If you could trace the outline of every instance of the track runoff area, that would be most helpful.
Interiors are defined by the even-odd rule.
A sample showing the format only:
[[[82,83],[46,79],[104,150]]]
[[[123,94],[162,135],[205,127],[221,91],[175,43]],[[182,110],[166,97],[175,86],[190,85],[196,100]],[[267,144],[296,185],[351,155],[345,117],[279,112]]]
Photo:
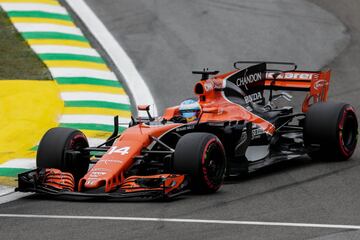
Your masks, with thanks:
[[[66,1],[76,13],[86,24],[89,29],[101,44],[107,46],[105,49],[116,65],[127,78],[128,81],[134,80],[130,83],[128,83],[136,102],[138,102],[140,98],[145,96],[149,102],[154,102],[152,97],[140,75],[137,71],[129,58],[121,47],[106,28],[86,4],[83,0],[78,0],[74,1],[70,0]],[[242,225],[265,226],[277,227],[320,228],[354,230],[360,230],[360,225],[323,224],[319,223],[302,223],[251,221],[234,220],[196,219],[174,218],[162,218],[140,217],[124,217],[102,216],[83,216],[61,215],[18,214],[6,214],[0,213],[0,218],[33,219],[61,219],[79,221],[83,220],[106,221],[124,221],[147,222],[159,222],[193,224],[210,224],[233,225]],[[5,192],[0,197],[0,204],[6,203],[28,195],[28,194],[15,194],[10,191]],[[141,87],[134,91],[137,82]]]

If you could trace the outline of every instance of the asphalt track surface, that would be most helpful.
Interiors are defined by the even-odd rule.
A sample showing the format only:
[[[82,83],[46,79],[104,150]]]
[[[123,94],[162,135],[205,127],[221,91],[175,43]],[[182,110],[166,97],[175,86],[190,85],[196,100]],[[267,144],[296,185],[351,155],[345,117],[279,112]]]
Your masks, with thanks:
[[[359,109],[360,97],[359,64],[360,24],[360,3],[356,0],[331,1],[327,0],[297,1],[275,1],[255,0],[244,1],[226,0],[174,1],[88,0],[90,6],[114,35],[132,58],[154,94],[159,108],[177,103],[191,94],[195,78],[190,74],[190,70],[207,66],[225,71],[230,70],[233,61],[241,59],[255,59],[295,61],[308,68],[330,67],[333,71],[330,99],[349,102]],[[313,162],[307,159],[282,164],[254,174],[248,178],[229,182],[215,195],[193,195],[185,196],[171,202],[140,203],[94,202],[76,202],[44,199],[33,196],[0,205],[0,214],[25,214],[103,216],[208,219],[277,222],[292,222],[359,225],[360,221],[360,174],[360,154],[359,149],[349,162]],[[184,223],[126,221],[61,219],[0,218],[0,239],[182,239],[332,239],[360,239],[360,232],[355,230],[317,228]]]

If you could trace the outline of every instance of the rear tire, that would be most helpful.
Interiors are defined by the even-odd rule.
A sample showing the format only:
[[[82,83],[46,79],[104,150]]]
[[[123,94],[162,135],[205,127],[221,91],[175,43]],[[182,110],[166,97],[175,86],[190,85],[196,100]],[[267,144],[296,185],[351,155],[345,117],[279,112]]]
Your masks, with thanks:
[[[305,145],[310,148],[309,156],[313,159],[319,160],[324,159],[344,161],[350,158],[356,148],[358,131],[358,124],[355,112],[351,105],[342,103],[326,102],[324,103],[317,103],[310,107],[306,115],[304,129],[304,137]]]
[[[222,144],[218,138],[215,135],[207,133],[190,133],[183,136],[176,145],[174,157],[173,168],[176,173],[188,174],[191,179],[191,187],[194,192],[201,193],[212,193],[217,191],[222,185],[225,173],[226,165],[226,161],[225,152]]]
[[[57,128],[53,128],[47,131],[41,140],[38,148],[36,160],[37,167],[42,168],[55,168],[65,172],[70,172],[74,177],[76,182],[85,175],[89,167],[89,163],[90,159],[88,154],[84,154],[74,159],[64,153],[68,150],[72,150],[76,151],[80,150],[89,146],[86,136],[80,131],[75,129],[58,127]]]

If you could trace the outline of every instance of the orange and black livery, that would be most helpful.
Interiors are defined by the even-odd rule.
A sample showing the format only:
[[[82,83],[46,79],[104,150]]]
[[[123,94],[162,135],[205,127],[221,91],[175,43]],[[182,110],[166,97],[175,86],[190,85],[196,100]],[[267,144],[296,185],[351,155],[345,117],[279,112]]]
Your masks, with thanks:
[[[138,105],[138,111],[144,111],[146,117],[133,117],[127,129],[120,134],[118,133],[119,119],[114,117],[114,133],[100,146],[89,146],[86,136],[79,130],[67,128],[53,128],[47,131],[40,142],[37,154],[37,169],[18,175],[19,185],[16,191],[35,192],[54,196],[89,197],[112,199],[131,199],[135,198],[145,200],[168,199],[190,191],[205,193],[214,193],[222,186],[224,178],[228,176],[237,176],[251,172],[280,161],[291,160],[308,155],[313,159],[346,160],[350,158],[357,144],[358,124],[354,109],[350,104],[327,101],[330,82],[330,71],[298,71],[295,63],[277,62],[235,62],[233,71],[221,74],[217,71],[195,71],[202,76],[194,87],[195,98],[189,101],[197,110],[196,115],[186,119],[182,114],[182,105],[166,108],[163,115],[158,117],[151,116],[149,105]],[[292,103],[291,91],[301,91],[306,93],[302,103]]]

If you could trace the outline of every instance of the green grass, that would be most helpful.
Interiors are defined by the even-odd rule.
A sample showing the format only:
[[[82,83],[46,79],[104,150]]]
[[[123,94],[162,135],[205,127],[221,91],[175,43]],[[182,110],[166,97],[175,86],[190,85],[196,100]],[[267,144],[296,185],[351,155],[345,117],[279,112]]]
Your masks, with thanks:
[[[0,8],[0,79],[25,79],[48,80],[52,79],[51,75],[46,67],[43,63],[24,40],[11,23],[5,12]]]

